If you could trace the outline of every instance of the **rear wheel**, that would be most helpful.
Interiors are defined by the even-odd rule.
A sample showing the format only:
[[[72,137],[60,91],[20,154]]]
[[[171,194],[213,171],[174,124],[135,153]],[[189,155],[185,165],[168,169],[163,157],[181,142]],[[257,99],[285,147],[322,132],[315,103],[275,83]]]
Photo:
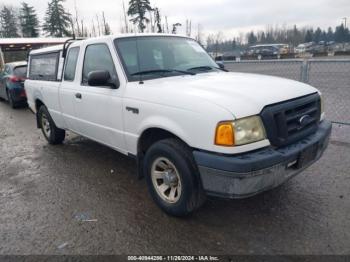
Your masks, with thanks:
[[[40,126],[43,134],[46,139],[49,143],[53,145],[62,144],[65,138],[65,130],[57,128],[48,111],[46,107],[47,106],[41,106],[38,112],[38,117]]]
[[[205,195],[200,181],[199,174],[190,149],[180,141],[176,139],[167,139],[155,143],[146,153],[144,161],[144,169],[146,173],[146,178],[149,190],[152,197],[158,206],[167,213],[174,216],[185,216],[197,210],[205,201]]]

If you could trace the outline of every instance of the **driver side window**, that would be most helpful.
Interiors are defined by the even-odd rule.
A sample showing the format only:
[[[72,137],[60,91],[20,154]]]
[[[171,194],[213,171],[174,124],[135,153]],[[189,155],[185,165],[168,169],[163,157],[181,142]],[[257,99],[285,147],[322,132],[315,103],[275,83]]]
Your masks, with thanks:
[[[82,85],[88,85],[88,76],[90,72],[95,71],[108,71],[112,79],[117,79],[117,75],[114,63],[111,54],[107,45],[105,44],[93,44],[86,47],[85,54],[82,76]]]

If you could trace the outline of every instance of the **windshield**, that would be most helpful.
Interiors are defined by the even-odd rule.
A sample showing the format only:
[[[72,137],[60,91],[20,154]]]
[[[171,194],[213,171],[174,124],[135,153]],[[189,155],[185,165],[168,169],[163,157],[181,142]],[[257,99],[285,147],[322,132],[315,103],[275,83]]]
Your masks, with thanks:
[[[219,70],[217,65],[201,46],[195,41],[187,38],[175,37],[154,36],[150,37],[136,37],[116,39],[115,44],[124,66],[126,72],[128,76],[129,81],[139,81],[142,76],[142,81],[143,80],[188,74],[195,74],[215,70]]]

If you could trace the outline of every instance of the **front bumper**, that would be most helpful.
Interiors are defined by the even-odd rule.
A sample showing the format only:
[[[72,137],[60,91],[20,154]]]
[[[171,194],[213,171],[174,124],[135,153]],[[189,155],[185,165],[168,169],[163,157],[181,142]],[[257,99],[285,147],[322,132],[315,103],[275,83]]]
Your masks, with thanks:
[[[194,151],[194,157],[199,169],[203,187],[208,195],[235,199],[236,198],[246,198],[277,187],[298,174],[310,166],[321,158],[329,143],[332,127],[331,122],[323,121],[320,125],[318,131],[314,134],[305,138],[298,142],[283,148],[275,149],[271,147],[244,154],[234,156],[220,155],[199,151]]]

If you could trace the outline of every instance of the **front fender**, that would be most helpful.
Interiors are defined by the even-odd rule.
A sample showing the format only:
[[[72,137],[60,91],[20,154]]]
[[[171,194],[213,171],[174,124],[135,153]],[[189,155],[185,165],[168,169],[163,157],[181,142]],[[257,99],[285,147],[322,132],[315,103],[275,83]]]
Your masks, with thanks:
[[[191,142],[189,138],[188,138],[184,129],[176,122],[168,118],[161,116],[152,116],[145,119],[145,120],[141,122],[138,132],[137,132],[139,137],[147,130],[152,128],[156,128],[164,130],[178,137],[179,138],[188,145],[191,146]]]

